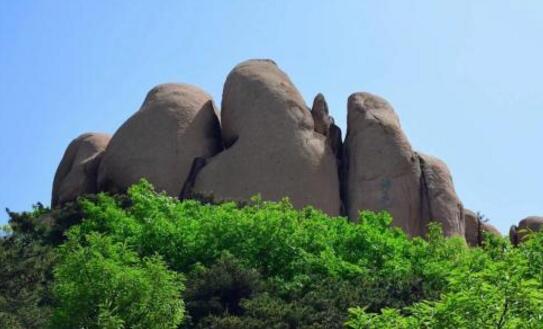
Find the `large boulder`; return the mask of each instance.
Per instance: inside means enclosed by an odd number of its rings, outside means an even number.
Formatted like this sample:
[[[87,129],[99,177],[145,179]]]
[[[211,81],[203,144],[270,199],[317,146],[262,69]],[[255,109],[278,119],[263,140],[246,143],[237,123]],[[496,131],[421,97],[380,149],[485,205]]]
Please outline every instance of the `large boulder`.
[[[350,96],[348,100],[347,136],[343,147],[344,157],[343,161],[344,173],[344,201],[349,219],[357,221],[360,210],[389,211],[394,219],[393,224],[401,228],[412,237],[425,234],[430,220],[440,223],[446,236],[457,235],[464,236],[464,222],[463,207],[455,191],[451,175],[446,165],[440,160],[431,156],[415,153],[401,127],[398,116],[387,101],[377,96],[368,93],[360,92]]]
[[[68,146],[56,171],[53,184],[51,206],[54,207],[62,205],[67,202],[75,200],[79,196],[86,194],[92,194],[97,192],[97,172],[103,153],[106,148],[111,137],[110,135],[99,133],[85,133],[73,140]]]
[[[421,235],[424,230],[421,221],[421,199],[420,186],[421,170],[418,156],[413,150],[401,128],[398,117],[387,101],[375,95],[361,92],[353,94],[348,99],[347,135],[344,145],[345,204],[348,217],[352,220],[357,221],[360,210],[371,210],[375,211],[388,210],[393,217],[394,224],[410,235]]]
[[[172,196],[178,196],[187,178],[194,159],[199,157],[204,158],[211,157],[223,149],[220,134],[220,126],[212,99],[209,95],[197,87],[185,84],[163,84],[152,89],[148,94],[141,108],[119,128],[112,138],[99,168],[98,183],[100,189],[116,193],[123,192],[143,177],[153,184],[157,191],[163,191]]]
[[[518,225],[513,225],[510,230],[510,239],[513,244],[516,245],[523,241],[529,233],[534,232],[538,232],[543,230],[543,217],[537,216],[530,216],[521,220]]]
[[[466,242],[471,246],[477,246],[481,245],[484,240],[484,233],[486,233],[501,237],[501,234],[498,229],[489,223],[481,220],[480,216],[474,212],[468,209],[464,209],[465,237]]]
[[[314,122],[311,114],[298,91],[285,73],[280,70],[274,62],[267,60],[250,60],[237,65],[229,74],[225,83],[223,92],[221,116],[223,139],[227,149],[210,160],[197,175],[193,191],[201,196],[210,197],[217,201],[226,200],[244,201],[257,194],[266,200],[279,200],[287,196],[296,208],[311,205],[322,210],[331,215],[338,215],[340,211],[339,183],[335,156],[324,135],[314,131]]]
[[[449,236],[455,235],[464,236],[465,228],[464,211],[463,206],[456,193],[450,172],[446,164],[439,159],[426,154],[418,153],[421,167],[421,190],[423,209],[423,225],[433,221],[440,223],[443,230],[444,235]]]

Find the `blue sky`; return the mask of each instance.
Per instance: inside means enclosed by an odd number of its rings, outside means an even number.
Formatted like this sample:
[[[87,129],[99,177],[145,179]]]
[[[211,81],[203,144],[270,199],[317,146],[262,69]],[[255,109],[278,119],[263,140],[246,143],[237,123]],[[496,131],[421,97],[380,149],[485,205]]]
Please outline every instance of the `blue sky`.
[[[345,128],[347,96],[356,91],[368,91],[385,97],[395,106],[413,148],[443,158],[452,171],[457,191],[466,207],[483,213],[504,232],[515,222],[528,215],[543,214],[543,1],[459,0],[447,1],[146,1],[18,1],[0,2],[0,151],[0,207],[23,211],[39,200],[48,205],[54,173],[68,142],[85,131],[112,132],[139,107],[147,91],[156,84],[170,81],[196,84],[211,93],[219,105],[224,78],[234,65],[248,58],[272,58],[288,73],[309,104],[317,92],[324,93],[337,123]],[[0,223],[7,222],[7,215],[1,214]]]

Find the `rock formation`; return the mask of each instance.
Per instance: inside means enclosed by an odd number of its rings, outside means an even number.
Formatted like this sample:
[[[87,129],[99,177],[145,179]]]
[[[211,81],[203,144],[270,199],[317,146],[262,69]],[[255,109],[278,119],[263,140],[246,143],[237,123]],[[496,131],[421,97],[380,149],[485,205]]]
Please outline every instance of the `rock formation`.
[[[336,159],[325,135],[316,132],[312,116],[298,91],[285,73],[280,70],[274,62],[267,60],[250,60],[242,63],[235,67],[228,76],[224,86],[221,113],[223,139],[227,149],[210,160],[197,176],[194,188],[196,193],[206,196],[212,195],[216,200],[246,200],[257,193],[267,200],[279,200],[287,196],[296,208],[311,205],[322,210],[331,215],[339,215],[341,207]]]
[[[333,119],[329,116],[329,112],[327,103],[323,95],[319,92],[314,99],[312,108],[311,113],[314,123],[314,130],[319,133],[323,135],[328,136],[330,127]]]
[[[319,92],[314,99],[311,113],[314,123],[314,129],[316,132],[326,136],[328,143],[339,162],[342,160],[342,136],[341,129],[337,126],[335,124],[333,117],[329,115],[328,105],[323,95]]]
[[[456,194],[449,171],[443,162],[433,157],[415,153],[400,126],[398,117],[388,102],[380,97],[367,93],[355,93],[348,98],[348,106],[347,135],[344,147],[344,165],[345,203],[348,215],[351,220],[357,220],[359,211],[365,209],[377,211],[388,210],[394,219],[394,224],[412,236],[425,234],[428,222],[435,221],[442,223],[444,235],[464,235],[463,207]]]
[[[344,201],[349,219],[357,221],[360,210],[389,210],[394,220],[394,224],[402,228],[410,235],[419,235],[423,233],[421,229],[421,206],[420,183],[421,172],[419,160],[401,129],[398,117],[390,105],[383,98],[367,93],[356,93],[349,96],[348,103],[347,135],[344,146],[345,196]]]
[[[76,138],[69,144],[57,169],[54,177],[51,206],[54,207],[62,205],[67,202],[75,200],[78,196],[86,194],[93,194],[97,192],[97,172],[103,153],[106,148],[111,137],[107,134],[95,133],[85,133]]]
[[[480,217],[474,212],[468,209],[464,209],[465,235],[466,242],[471,246],[480,246],[484,240],[484,233],[488,233],[497,236],[501,236],[501,233],[492,225],[486,222],[482,221]]]
[[[296,208],[311,205],[331,215],[345,215],[357,222],[360,210],[387,210],[392,214],[395,224],[412,236],[425,235],[429,222],[436,221],[442,224],[444,234],[465,236],[470,245],[480,244],[482,231],[497,232],[491,225],[481,222],[470,212],[465,212],[455,191],[451,175],[445,163],[434,157],[415,152],[401,128],[398,116],[385,99],[363,92],[352,94],[348,100],[347,136],[343,144],[341,129],[335,125],[324,96],[318,93],[310,110],[287,75],[271,60],[250,60],[237,65],[229,74],[224,85],[220,123],[211,97],[199,88],[184,84],[166,84],[155,87],[148,94],[141,108],[119,128],[109,142],[109,136],[94,134],[82,135],[70,144],[55,176],[52,202],[53,206],[75,199],[78,195],[100,191],[121,193],[141,178],[149,180],[157,190],[179,198],[200,197],[218,202],[224,200],[245,201],[259,193],[264,200],[279,200],[287,196]]]
[[[464,236],[464,211],[463,206],[456,193],[451,175],[448,168],[444,162],[434,157],[424,154],[418,153],[421,170],[421,187],[423,219],[421,222],[424,226],[420,229],[424,231],[427,224],[431,221],[436,221],[441,224],[444,234],[448,236],[453,235],[457,235]]]
[[[527,236],[531,232],[538,232],[543,230],[543,217],[535,216],[530,216],[521,220],[518,225],[513,225],[511,228],[509,233],[511,242],[512,244],[517,245],[523,241]]]
[[[211,97],[199,88],[184,84],[164,84],[153,88],[148,94],[141,108],[119,128],[112,138],[99,169],[98,182],[100,189],[116,193],[122,192],[142,178],[149,180],[157,191],[166,191],[169,195],[178,197],[191,168],[194,158],[200,157],[204,158],[211,157],[223,149],[220,134],[220,126]]]

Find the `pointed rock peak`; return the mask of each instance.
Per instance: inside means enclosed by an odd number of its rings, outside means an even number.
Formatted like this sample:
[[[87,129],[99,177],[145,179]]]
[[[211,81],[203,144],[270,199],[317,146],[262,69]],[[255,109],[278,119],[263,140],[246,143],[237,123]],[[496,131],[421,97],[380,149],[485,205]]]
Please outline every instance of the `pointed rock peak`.
[[[314,97],[313,105],[311,111],[314,123],[314,128],[315,132],[328,136],[329,134],[330,127],[333,123],[333,118],[329,114],[328,106],[326,101],[324,97],[320,92]]]
[[[315,97],[313,101],[312,112],[317,112],[325,114],[329,114],[328,105],[323,94],[322,93],[318,93]]]

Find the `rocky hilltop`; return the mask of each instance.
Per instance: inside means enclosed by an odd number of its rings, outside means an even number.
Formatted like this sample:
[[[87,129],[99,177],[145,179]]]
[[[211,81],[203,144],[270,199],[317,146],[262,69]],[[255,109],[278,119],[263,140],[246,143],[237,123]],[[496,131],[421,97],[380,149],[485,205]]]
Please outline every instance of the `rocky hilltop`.
[[[347,99],[347,133],[344,141],[340,128],[335,125],[323,94],[317,94],[310,109],[289,78],[272,60],[250,60],[239,64],[229,74],[224,85],[220,114],[209,94],[197,87],[186,84],[166,84],[157,86],[149,92],[140,109],[121,126],[113,136],[100,133],[85,133],[70,143],[55,174],[52,196],[52,207],[60,206],[82,195],[100,192],[122,193],[141,178],[146,178],[159,190],[178,198],[204,197],[219,201],[227,200],[244,201],[257,194],[266,200],[278,200],[287,196],[295,207],[313,206],[333,216],[344,215],[357,222],[359,210],[388,210],[392,215],[396,225],[412,236],[424,235],[429,223],[435,221],[442,225],[444,234],[464,236],[470,245],[481,244],[483,232],[499,234],[497,229],[463,206],[455,190],[451,175],[445,163],[434,157],[415,151],[401,128],[400,121],[392,106],[384,98],[364,92],[356,92]],[[543,218],[532,217],[518,227],[540,228]],[[518,242],[519,235],[514,225],[511,237]]]

